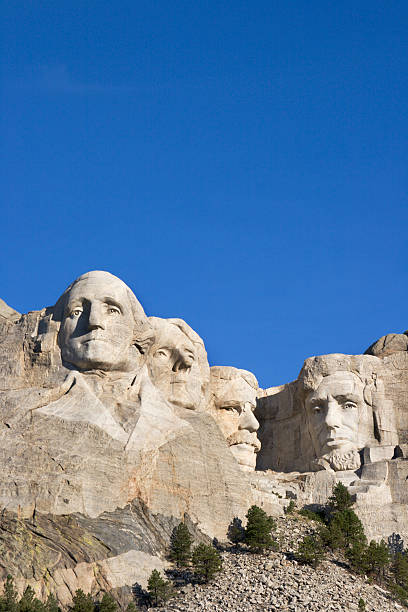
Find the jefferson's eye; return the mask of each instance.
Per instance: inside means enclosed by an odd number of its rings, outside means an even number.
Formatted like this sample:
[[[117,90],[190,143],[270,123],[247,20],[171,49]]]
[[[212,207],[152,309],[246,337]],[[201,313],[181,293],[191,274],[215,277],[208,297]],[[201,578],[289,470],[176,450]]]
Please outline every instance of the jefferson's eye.
[[[156,356],[159,357],[166,357],[168,356],[166,352],[167,351],[165,351],[161,349],[160,349],[155,352],[155,358]]]
[[[351,409],[356,408],[356,404],[354,402],[348,401],[343,404],[343,407],[347,409]]]

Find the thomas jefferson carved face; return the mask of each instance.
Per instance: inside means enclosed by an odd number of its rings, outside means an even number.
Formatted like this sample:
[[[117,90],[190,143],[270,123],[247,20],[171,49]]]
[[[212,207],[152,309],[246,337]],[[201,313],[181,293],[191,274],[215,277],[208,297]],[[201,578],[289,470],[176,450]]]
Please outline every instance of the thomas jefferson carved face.
[[[211,387],[213,395],[215,408],[214,417],[226,439],[231,451],[243,471],[253,471],[256,464],[256,454],[260,449],[260,444],[256,433],[259,428],[259,424],[253,412],[256,406],[256,401],[258,384],[254,376],[249,372],[231,367],[216,367],[211,367]]]
[[[151,316],[150,321],[156,334],[154,342],[150,349],[147,362],[151,378],[156,387],[160,389],[168,401],[176,405],[190,409],[199,409],[205,401],[209,378],[209,368],[203,343],[196,333],[183,321],[179,319],[162,319]]]
[[[127,371],[138,361],[137,349],[133,346],[135,322],[129,295],[130,289],[119,279],[108,273],[96,271],[81,276],[71,287],[66,295],[58,341],[60,346],[63,360],[83,370],[97,369],[104,370],[118,370]]]
[[[371,407],[367,405],[364,399],[364,384],[354,373],[345,371],[340,371],[328,376],[324,377],[316,389],[307,396],[305,404],[310,433],[316,457],[330,456],[328,457],[338,458],[340,466],[336,469],[348,469],[346,459],[363,447],[369,436],[368,428],[369,414]],[[341,457],[345,458],[342,464]]]

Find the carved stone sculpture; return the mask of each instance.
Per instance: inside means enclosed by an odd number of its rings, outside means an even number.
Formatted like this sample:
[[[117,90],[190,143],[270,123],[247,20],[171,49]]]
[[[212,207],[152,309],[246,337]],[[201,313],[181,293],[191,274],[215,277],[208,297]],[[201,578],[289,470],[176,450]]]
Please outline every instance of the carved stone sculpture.
[[[54,306],[24,315],[12,314],[3,305],[0,326],[0,503],[3,519],[0,528],[0,548],[6,541],[7,557],[0,553],[0,582],[11,572],[20,591],[29,583],[41,597],[52,590],[62,604],[67,605],[77,587],[96,593],[100,589],[119,588],[139,582],[144,586],[152,568],[163,569],[166,563],[164,553],[172,529],[183,516],[190,517],[198,536],[222,537],[230,520],[236,515],[243,517],[252,500],[248,485],[212,416],[202,409],[208,402],[209,368],[203,343],[183,321],[149,321],[132,291],[119,279],[106,272],[96,271],[82,275],[68,287]],[[153,364],[155,352],[162,348],[167,357],[165,378]],[[31,547],[33,541],[37,552],[33,560]],[[20,536],[15,537],[17,521]]]
[[[211,371],[211,387],[213,402],[215,408],[214,417],[225,437],[235,458],[243,471],[254,471],[256,463],[256,454],[260,448],[260,443],[256,433],[260,425],[253,414],[256,406],[258,383],[254,375],[248,371],[226,366],[212,366]]]
[[[148,366],[150,377],[157,388],[161,390],[164,396],[170,403],[184,408],[201,410],[206,408],[209,398],[210,370],[203,341],[194,330],[181,319],[163,319],[155,317],[150,317],[150,322],[155,334],[155,339],[148,353]]]
[[[359,451],[366,446],[376,446],[390,443],[391,432],[396,433],[395,421],[392,408],[387,404],[384,394],[384,386],[376,374],[370,371],[369,360],[360,359],[360,363],[355,359],[353,363],[344,356],[335,354],[307,359],[300,375],[299,380],[308,431],[315,457],[311,467],[316,469],[355,470],[361,465]]]

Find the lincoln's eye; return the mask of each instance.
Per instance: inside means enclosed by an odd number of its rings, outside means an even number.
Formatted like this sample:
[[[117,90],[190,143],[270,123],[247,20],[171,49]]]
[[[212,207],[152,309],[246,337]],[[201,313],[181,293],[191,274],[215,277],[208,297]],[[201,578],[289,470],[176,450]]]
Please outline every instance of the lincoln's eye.
[[[345,402],[343,406],[347,409],[351,409],[356,408],[356,404],[354,402],[350,401],[346,402]]]

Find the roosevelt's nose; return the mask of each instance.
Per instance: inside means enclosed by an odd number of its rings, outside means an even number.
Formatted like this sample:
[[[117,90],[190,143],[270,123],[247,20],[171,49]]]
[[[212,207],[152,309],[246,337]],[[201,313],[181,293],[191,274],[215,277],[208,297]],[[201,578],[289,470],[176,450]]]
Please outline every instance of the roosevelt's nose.
[[[92,303],[89,308],[88,327],[89,330],[98,329],[104,329],[103,315],[102,306],[97,303]]]
[[[325,419],[326,426],[329,428],[335,428],[341,426],[341,413],[340,408],[337,402],[333,399],[329,400],[327,406],[327,411]]]
[[[172,369],[175,372],[188,369],[192,366],[194,359],[190,353],[183,349],[176,349],[174,352],[174,361]]]
[[[259,428],[259,423],[256,418],[249,403],[246,403],[240,417],[239,424],[239,429],[245,429],[251,432],[256,432]]]

